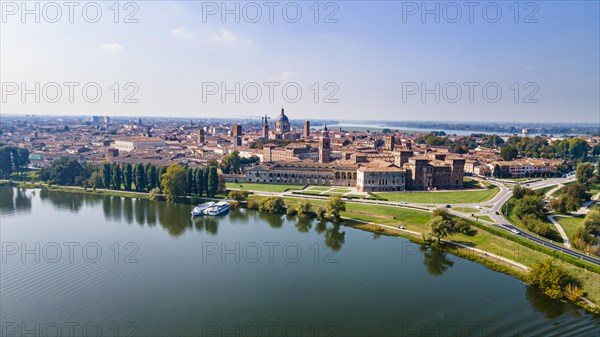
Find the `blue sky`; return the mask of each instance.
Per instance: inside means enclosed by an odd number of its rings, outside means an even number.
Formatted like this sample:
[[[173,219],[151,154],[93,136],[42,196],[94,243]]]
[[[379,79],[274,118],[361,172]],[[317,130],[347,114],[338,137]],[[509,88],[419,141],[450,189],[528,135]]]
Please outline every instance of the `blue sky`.
[[[111,3],[101,3],[102,15],[97,23],[86,23],[80,11],[75,10],[73,24],[68,21],[66,11],[57,23],[48,23],[43,13],[39,24],[30,16],[22,22],[20,14],[8,15],[14,8],[3,6],[0,49],[3,90],[2,113],[40,113],[219,117],[223,116],[275,114],[283,104],[292,118],[489,121],[600,122],[600,10],[598,1],[557,1],[519,2],[518,16],[512,2],[477,2],[470,23],[467,2],[454,2],[463,15],[452,23],[457,8],[444,2],[426,2],[429,9],[439,6],[440,23],[435,22],[435,14],[421,15],[423,2],[377,1],[320,2],[318,23],[314,22],[314,2],[276,2],[272,24],[268,19],[266,2],[255,2],[263,11],[261,19],[253,23],[243,16],[244,5],[252,16],[252,7],[246,2],[239,2],[241,17],[238,23],[231,14],[222,19],[220,13],[209,15],[213,4],[219,6],[221,2],[185,2],[137,1],[136,23],[123,23],[124,16],[133,9],[120,8],[119,23],[115,23]],[[43,96],[38,104],[30,94],[23,100],[10,84],[23,82],[31,89],[37,81],[41,87],[49,83],[79,82],[72,104],[66,97],[67,88],[61,85],[64,94],[58,102],[52,103]],[[97,83],[103,91],[98,103],[87,103],[77,89],[90,82]],[[123,103],[124,96],[134,91],[133,86],[123,87],[128,82],[135,83],[137,103]],[[234,89],[237,82],[240,87],[237,103],[233,93],[221,98],[222,89]],[[285,21],[293,18],[297,6],[303,12],[296,24]],[[276,83],[271,103],[265,82]],[[334,12],[338,23],[324,23],[325,16]],[[120,83],[118,104],[114,102],[114,82]],[[287,18],[281,11],[285,5],[289,10]],[[297,87],[303,95],[295,101]],[[286,96],[281,90],[285,84],[289,90]],[[227,2],[228,8],[233,8],[237,2]],[[423,88],[432,92],[422,97]],[[263,93],[255,96],[257,85]],[[468,97],[473,87],[472,102]]]

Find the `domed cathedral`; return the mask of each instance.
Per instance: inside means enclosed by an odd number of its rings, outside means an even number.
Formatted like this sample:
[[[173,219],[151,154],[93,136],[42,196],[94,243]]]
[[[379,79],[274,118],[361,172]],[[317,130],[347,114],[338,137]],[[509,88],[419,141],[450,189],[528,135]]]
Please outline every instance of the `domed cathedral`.
[[[280,115],[276,118],[275,125],[275,132],[279,133],[283,133],[290,132],[291,130],[291,126],[288,118],[285,114],[284,110],[282,107]]]
[[[283,108],[282,107],[281,112],[278,116],[275,121],[275,128],[272,133],[268,134],[270,139],[300,139],[300,134],[291,131],[291,124],[288,117],[286,116]]]

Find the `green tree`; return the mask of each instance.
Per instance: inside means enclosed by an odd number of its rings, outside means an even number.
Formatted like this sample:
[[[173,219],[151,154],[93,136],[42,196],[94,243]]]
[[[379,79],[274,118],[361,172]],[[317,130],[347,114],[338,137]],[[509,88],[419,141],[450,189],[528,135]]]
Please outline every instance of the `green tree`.
[[[193,170],[190,168],[186,168],[186,195],[191,195],[196,193],[195,185],[194,174]]]
[[[167,167],[162,165],[158,167],[157,172],[157,182],[158,186],[162,191],[163,186],[162,185],[162,176],[166,173]]]
[[[513,189],[513,196],[515,199],[519,199],[523,198],[524,194],[524,188],[520,185],[516,185]]]
[[[530,215],[534,216],[539,219],[544,218],[544,209],[542,201],[542,198],[534,195],[526,195],[521,199],[517,202],[513,209],[514,214],[518,217],[522,218],[526,215]]]
[[[595,167],[592,163],[582,163],[576,166],[576,177],[579,182],[583,184],[587,184],[591,179],[594,175],[594,171]]]
[[[515,159],[517,156],[518,155],[518,151],[516,147],[514,146],[506,146],[502,148],[500,154],[501,158],[505,161],[509,161]]]
[[[436,240],[439,245],[442,239],[447,236],[452,232],[452,222],[440,216],[434,216],[429,220],[427,224],[429,231],[423,235],[426,241],[432,241]]]
[[[118,190],[122,189],[121,188],[122,180],[122,173],[120,165],[116,163],[113,163],[112,168],[112,183],[113,189]]]
[[[301,200],[298,204],[296,208],[297,212],[297,215],[304,218],[312,217],[315,214],[312,210],[312,205],[309,201],[305,200]]]
[[[286,214],[286,209],[285,204],[282,198],[273,196],[262,198],[259,202],[258,208],[260,212],[268,213],[273,214]]]
[[[13,153],[14,157],[13,161],[14,161],[15,170],[16,170],[18,174],[19,172],[21,177],[23,177],[23,172],[29,163],[29,157],[30,153],[28,149],[26,148],[16,148],[16,151]]]
[[[208,168],[207,187],[207,193],[208,197],[213,197],[217,194],[219,187],[219,178],[217,170],[217,168],[213,166]]]
[[[176,201],[178,197],[185,195],[186,189],[186,174],[185,169],[181,165],[177,164],[173,164],[168,167],[166,171],[162,176],[161,180],[161,184],[163,187],[163,193],[168,201],[172,202]]]
[[[569,157],[576,161],[584,161],[587,157],[589,149],[588,142],[580,138],[575,137],[568,141],[569,151]]]
[[[12,163],[13,161],[11,148],[8,146],[0,146],[0,170],[2,178],[8,179],[12,173],[13,171],[13,165]]]
[[[137,163],[135,167],[134,171],[136,190],[139,192],[145,191],[147,186],[146,177],[145,167],[141,163]]]
[[[562,268],[556,265],[552,259],[549,258],[544,261],[535,263],[531,268],[531,270],[528,276],[529,281],[533,286],[537,287],[548,296],[552,298],[559,299],[563,297],[565,287],[569,284],[575,284],[576,282],[569,274],[569,273]]]
[[[197,195],[202,196],[205,190],[204,188],[205,184],[204,179],[204,171],[201,167],[196,167],[194,171],[195,189]]]
[[[102,167],[102,177],[103,187],[106,189],[110,189],[110,188],[112,181],[111,176],[112,178],[112,171],[110,163],[104,163]]]
[[[152,164],[151,163],[147,170],[147,189],[150,190],[154,189],[154,188],[158,187],[158,179],[157,181],[158,176],[156,166]]]
[[[124,189],[127,191],[131,191],[133,182],[133,174],[132,165],[129,163],[124,163],[122,167],[123,175],[123,181]]]
[[[340,212],[342,212],[346,210],[346,206],[340,195],[334,195],[330,197],[326,206],[326,209],[329,216],[334,223],[336,223],[340,221]]]
[[[98,188],[104,187],[103,186],[102,172],[100,171],[94,171],[91,175],[88,181],[88,185],[92,187],[94,191]]]
[[[244,202],[246,201],[249,194],[249,192],[248,191],[238,190],[233,190],[228,192],[228,197],[233,199],[239,203]]]

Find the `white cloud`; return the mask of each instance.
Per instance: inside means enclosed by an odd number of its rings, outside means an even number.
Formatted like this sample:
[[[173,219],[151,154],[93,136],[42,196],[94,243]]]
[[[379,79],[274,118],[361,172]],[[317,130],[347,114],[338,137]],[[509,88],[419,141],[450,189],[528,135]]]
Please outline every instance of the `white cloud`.
[[[253,43],[253,40],[248,38],[241,38],[231,31],[226,29],[220,29],[216,32],[213,32],[210,36],[211,40],[216,42],[223,43],[232,44],[240,42],[248,45]]]
[[[122,45],[115,43],[103,43],[105,44],[101,44],[100,48],[102,51],[114,53],[116,52],[120,52],[124,50],[124,48]]]
[[[231,43],[237,41],[238,37],[232,32],[226,29],[219,29],[218,31],[212,34],[211,33],[211,38],[213,41]]]
[[[270,76],[270,79],[275,80],[283,80],[281,81],[289,80],[298,76],[298,74],[290,70],[285,70],[279,74]]]
[[[184,27],[179,27],[171,30],[171,32],[174,36],[185,39],[191,39],[194,37],[193,33],[186,28]]]

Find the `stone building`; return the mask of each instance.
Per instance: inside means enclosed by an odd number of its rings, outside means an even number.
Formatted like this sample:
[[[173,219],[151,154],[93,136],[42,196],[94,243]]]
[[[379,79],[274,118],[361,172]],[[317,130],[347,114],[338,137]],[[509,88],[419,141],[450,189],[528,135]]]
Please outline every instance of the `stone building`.
[[[404,191],[406,188],[406,171],[388,162],[379,162],[383,164],[377,165],[363,166],[357,169],[357,175],[356,186],[359,192],[381,192]]]

